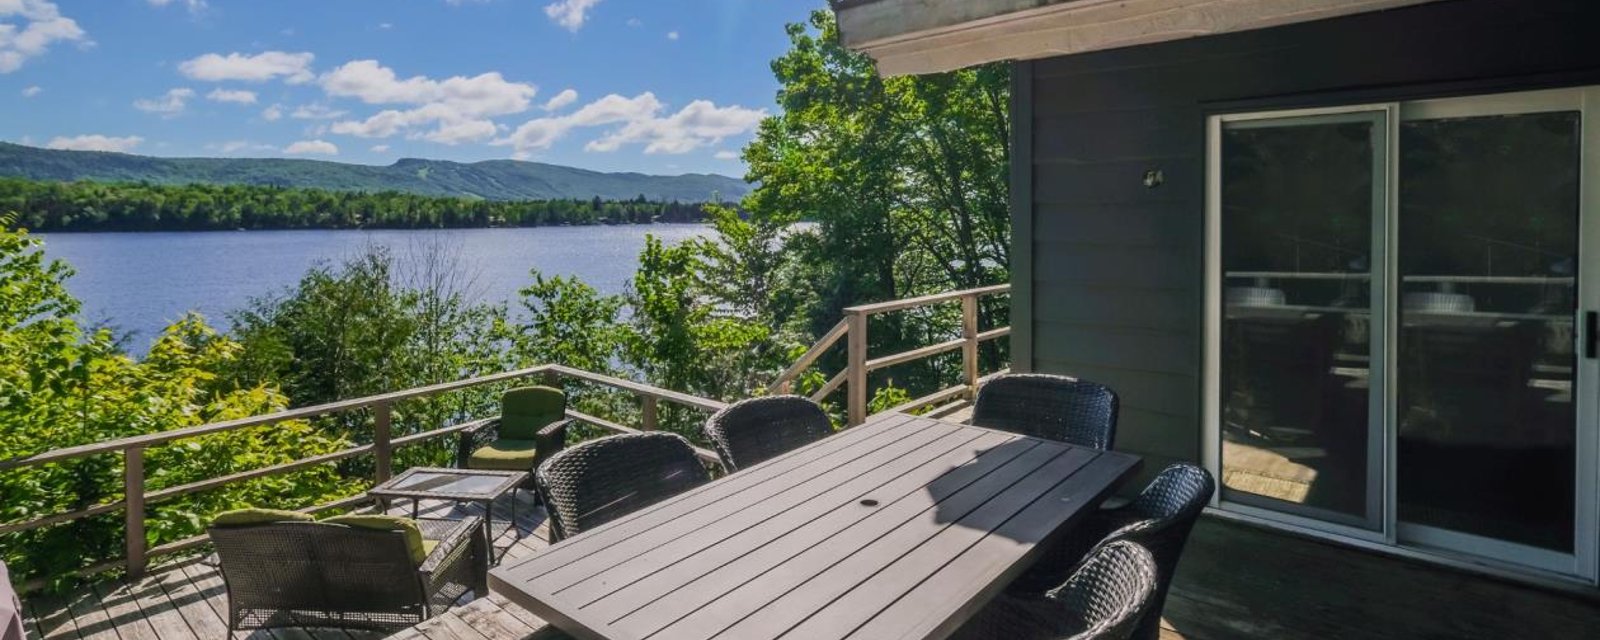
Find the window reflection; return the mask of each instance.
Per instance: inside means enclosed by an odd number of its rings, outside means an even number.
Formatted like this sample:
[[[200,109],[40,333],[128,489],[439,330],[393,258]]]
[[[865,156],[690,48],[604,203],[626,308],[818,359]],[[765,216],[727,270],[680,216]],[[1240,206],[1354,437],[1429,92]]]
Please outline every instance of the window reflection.
[[[1258,123],[1228,123],[1222,132],[1221,235],[1223,306],[1221,357],[1223,487],[1226,498],[1372,527],[1368,496],[1371,237],[1382,185],[1376,182],[1381,131],[1375,115],[1359,114]]]
[[[1408,121],[1400,125],[1399,260],[1401,286],[1397,482],[1400,520],[1562,551],[1573,548],[1575,420],[1572,386],[1579,196],[1579,116],[1577,112]]]

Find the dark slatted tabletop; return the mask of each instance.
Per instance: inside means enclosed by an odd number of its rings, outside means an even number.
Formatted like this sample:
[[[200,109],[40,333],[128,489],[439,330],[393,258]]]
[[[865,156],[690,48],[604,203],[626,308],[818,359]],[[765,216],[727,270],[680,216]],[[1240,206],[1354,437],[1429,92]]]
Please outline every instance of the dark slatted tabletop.
[[[1039,542],[1069,528],[1140,466],[1139,458],[925,418],[892,413],[564,541],[531,558],[490,571],[490,588],[577,637],[616,640],[722,639],[941,638],[953,631],[1033,561]]]

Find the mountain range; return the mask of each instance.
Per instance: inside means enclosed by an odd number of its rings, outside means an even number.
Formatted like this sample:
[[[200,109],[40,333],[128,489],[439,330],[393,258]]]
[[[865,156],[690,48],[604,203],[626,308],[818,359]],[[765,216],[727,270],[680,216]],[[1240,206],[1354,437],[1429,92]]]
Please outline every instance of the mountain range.
[[[743,180],[716,174],[650,175],[639,173],[607,173],[551,164],[511,160],[492,160],[468,163],[406,158],[386,166],[352,164],[317,160],[273,158],[165,158],[110,152],[57,150],[0,142],[0,176],[52,181],[145,182],[156,184],[240,184],[355,191],[397,191],[424,195],[464,197],[497,200],[601,199],[624,200],[642,196],[650,200],[693,202],[717,200],[736,201],[751,189]]]

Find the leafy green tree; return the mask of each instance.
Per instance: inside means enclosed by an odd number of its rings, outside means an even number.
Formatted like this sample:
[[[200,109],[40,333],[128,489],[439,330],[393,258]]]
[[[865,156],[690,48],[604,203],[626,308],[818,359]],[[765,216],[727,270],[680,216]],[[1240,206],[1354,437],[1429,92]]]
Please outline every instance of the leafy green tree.
[[[81,305],[65,289],[72,270],[62,262],[45,260],[39,241],[24,232],[0,228],[0,459],[24,457],[59,448],[181,428],[285,409],[288,400],[271,386],[235,387],[218,377],[240,355],[240,344],[213,332],[198,315],[187,316],[161,334],[142,361],[127,356],[109,330],[86,331],[73,319]],[[182,440],[146,451],[147,489],[154,490],[340,450],[348,443],[313,430],[302,421]],[[199,533],[212,513],[246,504],[299,508],[346,494],[349,486],[328,468],[318,467],[295,473],[246,481],[149,505],[147,543],[161,544]],[[102,454],[0,472],[0,522],[18,522],[121,499],[121,456]],[[119,555],[122,542],[121,517],[114,514],[0,536],[0,553],[19,578],[60,577],[75,569]]]
[[[312,268],[294,288],[253,301],[250,307],[234,314],[232,331],[244,345],[244,356],[232,372],[237,385],[277,384],[300,406],[336,401],[488,374],[511,367],[514,336],[503,305],[474,302],[459,261],[444,247],[421,246],[411,271],[398,274],[392,250],[373,246],[336,267],[324,264]],[[438,428],[494,410],[497,387],[477,387],[438,396],[402,401],[393,413],[394,434],[402,436]],[[347,412],[324,419],[321,424],[356,442],[371,442],[372,417],[362,412]],[[396,461],[412,464],[444,464],[453,450],[448,438],[402,449]],[[357,459],[345,463],[346,474],[365,475],[367,460]]]
[[[765,120],[743,155],[750,168],[746,178],[759,185],[742,203],[755,220],[816,222],[814,228],[785,239],[784,299],[794,301],[795,314],[778,321],[817,336],[836,322],[845,306],[1005,282],[1009,257],[1007,67],[995,64],[930,76],[881,78],[868,57],[842,47],[832,13],[817,10],[806,25],[789,25],[790,50],[771,64],[781,87],[777,96],[782,112]],[[953,337],[951,328],[958,325],[952,308],[875,319],[869,334],[874,353],[889,353]],[[913,392],[933,390],[952,369],[947,361],[905,365],[874,377],[879,385],[891,376]],[[1005,306],[993,302],[980,309],[985,326],[1004,324]]]

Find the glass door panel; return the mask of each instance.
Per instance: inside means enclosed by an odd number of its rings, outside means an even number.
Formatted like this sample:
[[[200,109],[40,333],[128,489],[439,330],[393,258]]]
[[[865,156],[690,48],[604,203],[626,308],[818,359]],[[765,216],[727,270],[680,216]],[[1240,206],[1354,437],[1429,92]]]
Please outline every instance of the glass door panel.
[[[1220,127],[1219,224],[1222,312],[1220,322],[1220,454],[1222,500],[1372,529],[1380,523],[1380,424],[1370,359],[1382,337],[1373,333],[1374,237],[1381,237],[1385,205],[1387,114],[1382,110],[1251,120],[1225,120]]]
[[[1574,321],[1576,316],[1580,201],[1581,113],[1576,111],[1429,118],[1424,111],[1410,109],[1399,127],[1398,238],[1399,323],[1395,377],[1397,386],[1396,499],[1401,538],[1525,562],[1542,550],[1570,554],[1574,552],[1576,432]]]

